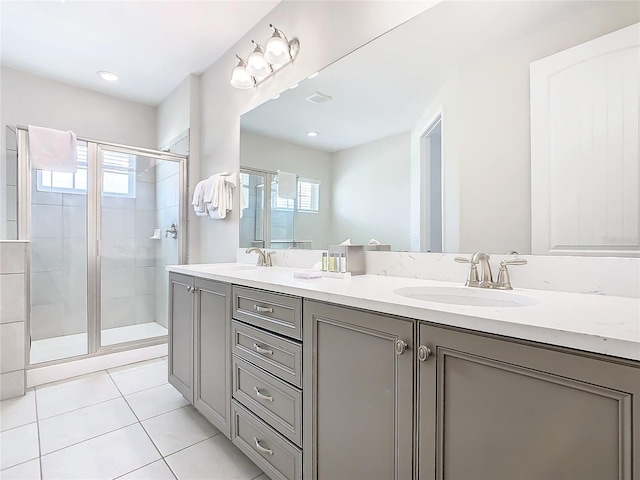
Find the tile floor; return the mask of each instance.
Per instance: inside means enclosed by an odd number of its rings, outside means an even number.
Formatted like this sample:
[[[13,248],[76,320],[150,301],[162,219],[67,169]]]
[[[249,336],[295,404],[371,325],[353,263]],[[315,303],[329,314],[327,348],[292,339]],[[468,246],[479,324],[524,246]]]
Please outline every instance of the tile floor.
[[[267,476],[237,449],[229,440],[210,424],[167,382],[167,362],[162,358],[116,368],[37,387],[21,397],[0,402],[0,479],[65,479],[206,480],[268,480]]]

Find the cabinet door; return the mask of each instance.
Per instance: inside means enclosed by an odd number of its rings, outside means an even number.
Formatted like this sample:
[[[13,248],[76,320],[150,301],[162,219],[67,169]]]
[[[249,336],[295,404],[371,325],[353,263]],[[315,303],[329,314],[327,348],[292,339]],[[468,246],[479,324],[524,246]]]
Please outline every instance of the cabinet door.
[[[413,394],[413,344],[414,326],[413,322],[305,300],[303,331],[304,340],[303,355],[303,445],[304,449],[303,466],[305,479],[333,480],[338,479],[362,480],[389,479],[408,479],[412,478]],[[397,341],[407,342],[407,352],[396,353]]]
[[[195,360],[194,405],[210,422],[229,437],[230,433],[229,417],[230,419],[231,379],[230,355],[231,288],[229,284],[200,279],[196,279],[196,311]]]
[[[169,381],[189,402],[193,402],[193,343],[194,337],[193,332],[194,296],[192,289],[194,285],[194,277],[171,273],[169,277],[169,302],[168,363]]]
[[[419,328],[420,344],[430,348],[431,356],[419,364],[419,417],[418,458],[419,478],[491,480],[508,479],[638,479],[638,472],[632,472],[632,457],[638,454],[638,420],[631,417],[640,408],[640,370],[631,366],[499,339],[485,337],[421,324]]]

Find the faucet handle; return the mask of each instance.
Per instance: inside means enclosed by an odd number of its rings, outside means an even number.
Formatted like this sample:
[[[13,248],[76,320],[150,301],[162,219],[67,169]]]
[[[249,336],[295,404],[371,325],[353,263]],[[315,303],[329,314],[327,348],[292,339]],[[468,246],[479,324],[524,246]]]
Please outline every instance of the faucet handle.
[[[276,253],[275,251],[267,251],[269,252],[265,252],[266,260],[265,265],[269,267],[273,266],[273,264],[272,255]]]
[[[518,259],[516,260],[505,260],[500,262],[500,267],[498,275],[497,284],[496,288],[508,290],[512,290],[509,273],[507,269],[507,265],[523,265],[527,264],[527,259]]]
[[[524,265],[528,263],[526,259],[517,259],[515,260],[504,260],[500,262],[500,267],[502,267],[508,265]]]
[[[467,263],[471,264],[471,265],[465,285],[466,286],[470,286],[475,287],[479,286],[479,280],[477,267],[478,261],[474,261],[474,258],[472,257],[468,259],[463,257],[455,257],[455,261],[459,263]]]
[[[459,263],[470,263],[475,265],[479,262],[473,260],[473,257],[469,258],[470,259],[463,257],[455,257],[454,260]]]

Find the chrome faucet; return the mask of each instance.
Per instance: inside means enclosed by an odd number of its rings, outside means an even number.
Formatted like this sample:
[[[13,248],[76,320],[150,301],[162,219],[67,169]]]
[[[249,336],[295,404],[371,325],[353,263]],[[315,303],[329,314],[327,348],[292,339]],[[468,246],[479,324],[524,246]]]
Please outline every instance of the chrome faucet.
[[[257,266],[265,266],[269,267],[273,266],[272,259],[271,255],[275,252],[266,252],[257,247],[250,247],[244,252],[247,253],[257,252],[258,256]]]
[[[527,263],[526,259],[505,260],[500,262],[500,267],[497,281],[494,283],[489,261],[490,255],[480,252],[475,252],[470,259],[462,257],[456,257],[455,261],[461,263],[470,263],[470,269],[465,286],[483,288],[487,288],[507,290],[512,290],[512,286],[510,282],[510,277],[507,269],[507,265],[523,265]],[[480,275],[478,271],[477,265],[480,265]]]

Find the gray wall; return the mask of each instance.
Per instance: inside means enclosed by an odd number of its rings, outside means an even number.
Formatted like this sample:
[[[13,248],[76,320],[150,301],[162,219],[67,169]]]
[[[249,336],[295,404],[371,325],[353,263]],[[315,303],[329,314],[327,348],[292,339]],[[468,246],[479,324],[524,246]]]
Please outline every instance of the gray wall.
[[[409,183],[410,159],[410,132],[405,132],[352,148],[336,152],[332,157],[332,169],[333,187],[331,229],[333,243],[339,243],[349,237],[354,244],[366,244],[373,238],[384,244],[390,244],[394,251],[409,250],[409,212],[407,207],[410,198]]]

